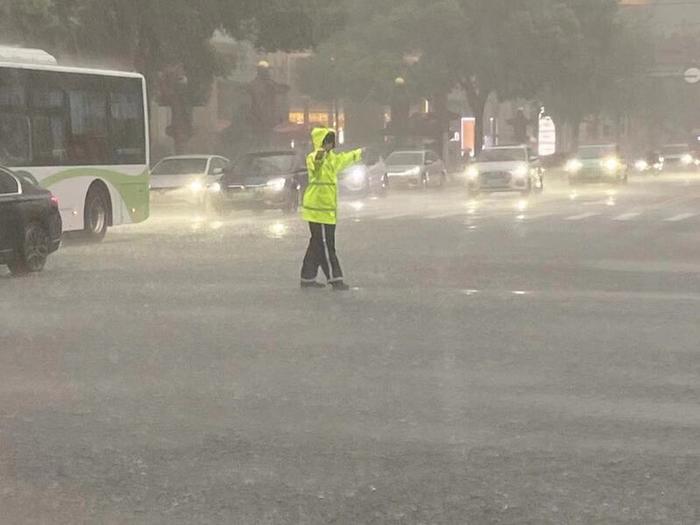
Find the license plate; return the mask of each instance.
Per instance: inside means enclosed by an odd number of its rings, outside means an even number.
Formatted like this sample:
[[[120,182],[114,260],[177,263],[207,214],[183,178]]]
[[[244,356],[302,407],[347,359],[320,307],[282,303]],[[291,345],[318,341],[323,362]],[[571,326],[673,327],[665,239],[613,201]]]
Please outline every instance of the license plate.
[[[485,180],[485,185],[490,186],[500,186],[506,184],[508,181],[507,177],[499,176],[494,176],[486,179]]]

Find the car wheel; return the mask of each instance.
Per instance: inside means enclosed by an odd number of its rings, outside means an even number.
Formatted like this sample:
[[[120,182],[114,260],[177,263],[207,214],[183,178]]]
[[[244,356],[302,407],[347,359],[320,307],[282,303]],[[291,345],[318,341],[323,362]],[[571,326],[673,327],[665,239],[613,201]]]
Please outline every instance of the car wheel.
[[[8,264],[10,271],[13,275],[19,276],[42,271],[46,263],[50,249],[50,238],[48,233],[44,227],[37,223],[32,223],[25,229],[23,241],[16,259]]]
[[[99,242],[103,240],[107,232],[108,227],[109,209],[109,200],[102,188],[98,186],[93,186],[89,191],[85,200],[84,217],[84,233],[89,240],[95,242]]]

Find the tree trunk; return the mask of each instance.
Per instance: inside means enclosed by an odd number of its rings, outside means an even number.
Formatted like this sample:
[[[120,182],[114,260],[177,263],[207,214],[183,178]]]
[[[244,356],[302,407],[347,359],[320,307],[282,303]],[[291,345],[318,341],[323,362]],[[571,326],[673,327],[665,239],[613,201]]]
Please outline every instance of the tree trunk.
[[[476,88],[472,81],[462,82],[462,85],[465,90],[468,102],[471,109],[474,114],[475,122],[475,149],[474,154],[478,154],[483,149],[484,129],[484,115],[488,99],[489,91],[482,91]]]
[[[580,130],[582,118],[578,117],[572,119],[571,123],[572,131],[572,150],[574,151],[578,149],[580,137]]]

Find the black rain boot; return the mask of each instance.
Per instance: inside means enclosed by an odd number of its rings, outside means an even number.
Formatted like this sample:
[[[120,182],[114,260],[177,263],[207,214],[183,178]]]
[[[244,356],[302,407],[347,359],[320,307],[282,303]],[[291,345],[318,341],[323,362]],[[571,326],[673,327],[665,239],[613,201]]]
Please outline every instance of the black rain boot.
[[[331,283],[331,285],[334,291],[349,291],[351,286],[347,285],[344,281],[339,281]]]
[[[300,285],[302,289],[321,289],[326,288],[326,284],[320,283],[316,281],[301,281]]]

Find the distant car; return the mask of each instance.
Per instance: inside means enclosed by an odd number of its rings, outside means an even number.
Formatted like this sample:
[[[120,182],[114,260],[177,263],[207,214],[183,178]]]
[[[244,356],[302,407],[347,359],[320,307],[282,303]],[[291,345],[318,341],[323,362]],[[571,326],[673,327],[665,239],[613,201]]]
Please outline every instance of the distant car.
[[[620,184],[626,184],[628,179],[628,167],[616,144],[607,144],[605,145],[588,145],[579,147],[574,157],[567,162],[566,167],[569,183],[573,185],[588,182],[610,182]]]
[[[229,159],[220,156],[210,155],[192,155],[190,156],[182,156],[166,157],[156,164],[150,174],[150,187],[151,195],[156,198],[168,197],[174,200],[180,200],[194,204],[202,204],[207,186],[219,179],[230,164]]]
[[[694,170],[696,167],[696,159],[691,148],[688,144],[670,144],[662,147],[661,154],[663,158],[664,168],[665,171],[681,171]]]
[[[7,169],[0,167],[0,264],[6,264],[14,275],[20,275],[41,271],[45,266],[48,256],[59,248],[62,234],[62,223],[57,200],[50,192],[35,185],[28,178],[19,176]]]
[[[362,162],[352,166],[342,172],[339,176],[339,188],[341,195],[363,197],[370,195],[385,195],[388,190],[388,181],[386,164],[380,154],[372,148],[365,148]]]
[[[635,161],[634,168],[636,172],[640,173],[658,175],[660,174],[664,167],[664,158],[658,151],[650,151],[646,156]]]
[[[444,163],[437,154],[429,150],[409,150],[407,151],[396,151],[390,154],[385,161],[387,172],[387,178],[388,186],[405,185],[417,187],[425,189],[432,186],[441,187],[447,183],[447,171]]]
[[[220,213],[228,210],[245,208],[254,209],[278,209],[290,214],[297,211],[300,203],[301,191],[307,180],[306,156],[294,150],[282,150],[253,153],[244,155],[231,167],[226,171],[219,181],[211,183],[207,188],[205,204],[209,212]]]
[[[502,192],[520,192],[527,195],[534,191],[541,192],[544,188],[544,172],[537,157],[533,155],[527,146],[504,146],[484,149],[467,169],[467,187],[471,194]]]

